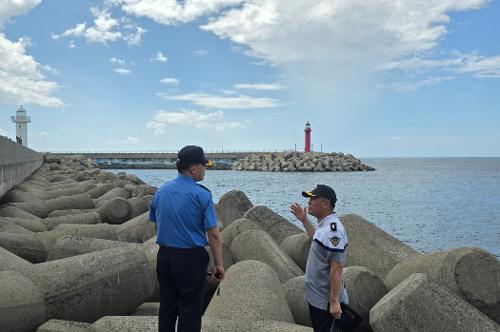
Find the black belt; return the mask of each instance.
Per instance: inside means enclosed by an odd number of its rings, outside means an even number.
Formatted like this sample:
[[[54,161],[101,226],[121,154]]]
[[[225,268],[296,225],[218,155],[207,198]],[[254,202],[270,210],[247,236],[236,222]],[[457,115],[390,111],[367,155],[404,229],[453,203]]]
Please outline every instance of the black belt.
[[[160,245],[160,250],[162,250],[170,252],[183,252],[196,251],[205,250],[205,248],[201,246],[197,246],[188,248],[172,247],[170,246]]]

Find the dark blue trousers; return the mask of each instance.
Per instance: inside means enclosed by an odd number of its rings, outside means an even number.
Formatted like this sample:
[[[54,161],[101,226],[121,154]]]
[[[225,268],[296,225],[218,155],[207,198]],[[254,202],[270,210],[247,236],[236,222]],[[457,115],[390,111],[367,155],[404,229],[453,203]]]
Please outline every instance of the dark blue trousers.
[[[201,317],[202,313],[204,292],[209,256],[206,250],[201,247],[186,249],[160,246],[157,257],[157,276],[159,281],[160,291],[159,328],[159,332],[175,332],[175,325],[178,317],[177,328],[177,332],[200,332],[201,328]]]
[[[323,310],[319,308],[313,306],[309,303],[309,308],[312,325],[314,332],[331,332],[331,327],[333,323],[333,316],[329,313],[329,309],[327,310]]]

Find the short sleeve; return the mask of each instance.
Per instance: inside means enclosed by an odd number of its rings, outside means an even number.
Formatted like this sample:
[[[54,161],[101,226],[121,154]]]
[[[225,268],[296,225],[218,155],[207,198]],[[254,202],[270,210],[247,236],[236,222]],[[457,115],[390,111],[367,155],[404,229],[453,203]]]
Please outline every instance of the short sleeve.
[[[343,228],[338,225],[337,226],[337,222],[331,222],[328,228],[319,233],[317,238],[321,243],[326,250],[330,252],[344,253],[347,241]]]
[[[336,252],[328,251],[327,256],[329,262],[333,261],[344,264],[346,259],[346,255],[345,252]]]
[[[204,223],[205,230],[207,230],[217,226],[217,221],[213,202],[212,201],[212,197],[209,193],[207,202],[205,203],[204,220],[203,219]]]
[[[149,210],[149,221],[157,223],[156,222],[156,209],[154,205],[155,200],[156,196],[156,194],[151,201],[151,202]]]

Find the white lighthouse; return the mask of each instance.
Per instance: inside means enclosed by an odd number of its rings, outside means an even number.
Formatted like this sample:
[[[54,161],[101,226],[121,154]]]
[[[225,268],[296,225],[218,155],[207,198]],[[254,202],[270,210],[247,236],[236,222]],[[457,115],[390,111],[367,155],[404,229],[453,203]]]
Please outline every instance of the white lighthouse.
[[[16,141],[24,146],[28,146],[28,137],[27,124],[31,122],[31,118],[26,115],[26,111],[23,107],[22,104],[19,109],[16,112],[16,116],[12,116],[11,119],[16,125]]]

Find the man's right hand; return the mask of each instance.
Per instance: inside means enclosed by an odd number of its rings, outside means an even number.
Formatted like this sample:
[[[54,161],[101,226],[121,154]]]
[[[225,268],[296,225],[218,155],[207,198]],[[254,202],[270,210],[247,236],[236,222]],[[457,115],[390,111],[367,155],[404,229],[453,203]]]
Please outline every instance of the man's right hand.
[[[224,266],[216,266],[218,265],[214,266],[213,271],[211,277],[211,281],[214,282],[216,281],[219,282],[223,280],[225,276],[225,271],[223,267]]]
[[[297,219],[304,223],[306,221],[307,217],[307,207],[302,208],[299,204],[295,202],[290,207],[291,211]]]

